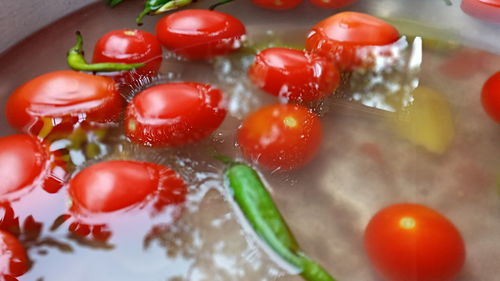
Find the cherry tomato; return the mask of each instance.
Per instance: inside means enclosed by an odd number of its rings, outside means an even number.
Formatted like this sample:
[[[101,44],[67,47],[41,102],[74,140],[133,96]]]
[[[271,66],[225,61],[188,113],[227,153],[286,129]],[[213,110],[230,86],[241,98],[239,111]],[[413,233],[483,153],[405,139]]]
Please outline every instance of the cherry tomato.
[[[190,59],[203,59],[226,54],[231,52],[240,48],[242,39],[246,33],[244,25],[237,19],[230,15],[217,11],[190,9],[173,13],[162,18],[156,25],[156,32],[159,40],[164,47],[180,55]]]
[[[134,161],[108,161],[99,163],[84,169],[73,178],[69,184],[69,193],[73,201],[72,210],[78,213],[106,213],[115,211],[143,203],[160,200],[166,204],[176,204],[184,202],[187,191],[187,188],[184,182],[175,172],[168,168],[163,166],[151,163]]]
[[[393,26],[382,20],[366,14],[354,12],[343,12],[334,15],[322,21],[313,27],[307,36],[306,45],[307,50],[316,54],[333,58],[342,70],[349,70],[363,64],[363,58],[357,55],[357,50],[362,47],[371,46],[380,46],[392,44],[400,38],[399,33]]]
[[[128,73],[128,76],[119,75],[127,81],[132,81],[143,76],[153,77],[157,74],[162,62],[162,48],[156,36],[148,32],[134,29],[124,29],[109,32],[100,38],[96,44],[94,49],[93,60],[94,63],[108,62],[125,63],[145,63],[145,66],[137,69],[133,72]]]
[[[1,263],[0,272],[0,277],[11,276],[18,276],[22,275],[28,271],[29,267],[29,261],[27,257],[25,249],[17,239],[17,238],[12,235],[6,231],[0,230],[0,265]]]
[[[175,83],[163,84],[146,89],[137,95],[127,107],[125,123],[126,135],[134,142],[149,146],[170,146],[186,144],[198,141],[206,137],[219,127],[226,115],[225,102],[221,91],[207,84],[192,82]]]
[[[303,0],[252,0],[253,3],[257,6],[264,8],[276,10],[284,10],[293,8],[299,5],[302,1]]]
[[[385,208],[378,212],[371,220],[365,230],[364,239],[365,248],[369,258],[375,268],[386,281],[406,281],[410,280],[421,281],[451,281],[457,276],[464,263],[465,255],[464,242],[459,232],[450,221],[437,212],[425,206],[416,204],[397,204]]]
[[[112,79],[73,71],[57,71],[38,76],[16,89],[7,101],[6,108],[7,120],[16,129],[37,135],[43,126],[43,119],[52,119],[52,123],[57,127],[70,127],[84,120],[91,122],[103,123],[111,121],[116,121],[122,109],[123,100]]]
[[[483,106],[485,110],[490,116],[494,120],[500,124],[500,72],[497,72],[487,80],[483,87],[482,91],[482,95],[481,97]]]
[[[286,97],[291,100],[300,101],[313,101],[333,93],[337,87],[340,81],[340,75],[336,66],[324,57],[312,56],[302,51],[283,48],[270,48],[259,52],[249,70],[249,76],[252,82],[265,91],[275,96]]]
[[[313,158],[320,146],[322,138],[322,127],[319,118],[305,107],[298,105],[271,105],[263,108],[248,116],[242,123],[238,132],[237,139],[241,149],[245,157],[254,161],[266,169],[285,171],[297,168],[303,166]]]
[[[309,0],[312,4],[318,7],[323,8],[341,8],[349,5],[354,3],[357,0]]]
[[[500,0],[462,0],[461,7],[464,12],[472,16],[477,18],[494,22],[500,23]]]
[[[37,138],[29,135],[14,135],[0,138],[0,178],[0,199],[18,199],[20,194],[18,192],[29,190],[38,186],[42,186],[49,192],[56,192],[62,186],[67,174],[62,163],[57,163],[51,155],[47,147],[40,142]]]

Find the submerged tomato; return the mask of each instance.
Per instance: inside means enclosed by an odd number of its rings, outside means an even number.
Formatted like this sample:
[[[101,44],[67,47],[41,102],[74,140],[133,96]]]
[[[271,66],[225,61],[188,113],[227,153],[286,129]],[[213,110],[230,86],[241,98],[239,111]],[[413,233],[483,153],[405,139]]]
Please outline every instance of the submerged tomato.
[[[8,100],[6,106],[7,121],[16,129],[34,134],[38,134],[43,125],[43,118],[52,119],[52,123],[57,126],[72,126],[83,120],[91,122],[103,123],[111,121],[116,121],[122,109],[123,100],[112,79],[73,71],[58,71],[45,74],[34,78],[15,90]]]
[[[357,0],[309,0],[312,4],[318,7],[323,8],[341,8],[354,3]]]
[[[221,12],[205,10],[190,9],[173,13],[162,18],[156,25],[156,33],[160,41],[163,46],[179,55],[192,59],[203,59],[226,54],[240,48],[246,31],[244,25],[237,19],[230,15]]]
[[[297,101],[313,101],[333,93],[337,87],[340,81],[340,75],[338,70],[334,64],[324,57],[312,56],[302,51],[283,48],[270,48],[259,52],[249,70],[249,76],[252,82],[265,91],[273,95],[287,98]]]
[[[488,79],[484,85],[482,90],[482,94],[481,98],[483,106],[485,110],[490,116],[494,120],[500,124],[500,72],[497,72]]]
[[[472,16],[477,18],[494,22],[500,23],[500,0],[462,0],[461,7],[464,12]]]
[[[157,37],[148,32],[134,29],[124,29],[109,32],[100,38],[96,44],[94,49],[93,60],[94,63],[108,62],[123,63],[145,63],[145,66],[137,69],[133,72],[128,73],[129,76],[124,76],[125,79],[137,79],[143,76],[147,76],[151,77],[157,74],[162,62],[162,49]]]
[[[457,276],[464,263],[465,255],[464,242],[459,232],[451,222],[440,214],[430,208],[416,204],[397,204],[385,208],[378,212],[370,221],[365,231],[364,240],[365,248],[369,258],[375,268],[386,281],[406,281],[410,280],[419,281],[451,281]]]
[[[163,166],[151,163],[134,161],[108,161],[96,164],[83,170],[72,179],[69,184],[69,193],[73,201],[72,210],[78,212],[103,213],[111,212],[126,208],[135,205],[152,201],[156,202],[160,201],[165,204],[176,204],[184,202],[187,191],[185,183],[175,172],[168,168]]]
[[[126,135],[134,142],[149,146],[170,146],[186,144],[198,141],[206,137],[219,127],[226,115],[225,103],[221,91],[207,84],[191,82],[182,82],[178,83],[171,83],[154,86],[143,91],[136,96],[127,107],[125,123]]]
[[[272,105],[261,109],[248,116],[242,123],[239,129],[237,139],[244,156],[256,162],[267,169],[284,171],[294,169],[302,166],[311,160],[319,149],[322,138],[322,127],[319,118],[305,107],[297,105]]]
[[[276,10],[284,10],[293,8],[299,5],[302,1],[303,0],[252,0],[253,3],[257,6],[264,8]]]
[[[12,276],[20,276],[27,272],[29,268],[29,261],[27,257],[26,252],[22,244],[18,241],[16,237],[5,231],[0,230],[0,265],[1,263],[0,272],[0,278],[8,276],[13,280]]]
[[[349,70],[363,63],[363,58],[358,56],[357,51],[359,48],[369,46],[382,46],[392,44],[400,38],[398,31],[393,26],[386,22],[370,15],[354,12],[343,12],[334,15],[322,21],[313,27],[307,36],[306,45],[306,49],[311,52],[334,59],[342,70]]]
[[[66,170],[61,166],[57,166],[58,163],[52,158],[47,147],[40,142],[37,138],[29,135],[15,135],[0,138],[0,199],[17,199],[17,191],[26,190],[40,186],[49,192],[56,192],[62,186],[66,176]]]

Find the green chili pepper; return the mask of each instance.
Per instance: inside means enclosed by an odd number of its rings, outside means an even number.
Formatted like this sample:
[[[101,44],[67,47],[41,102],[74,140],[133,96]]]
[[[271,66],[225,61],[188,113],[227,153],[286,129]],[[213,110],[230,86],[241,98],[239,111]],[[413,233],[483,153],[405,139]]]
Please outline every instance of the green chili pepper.
[[[84,57],[84,53],[82,48],[83,44],[83,39],[81,33],[77,31],[76,36],[77,41],[75,45],[68,51],[67,58],[67,62],[70,67],[75,70],[82,71],[103,72],[126,71],[142,67],[145,64],[141,63],[128,64],[120,63],[100,63],[88,64]]]
[[[301,250],[297,242],[265,187],[257,173],[250,166],[240,163],[234,163],[225,157],[220,160],[230,165],[225,173],[226,179],[233,198],[257,235],[283,259],[300,270],[300,274],[305,280],[312,281],[336,281],[322,267],[304,254]]]

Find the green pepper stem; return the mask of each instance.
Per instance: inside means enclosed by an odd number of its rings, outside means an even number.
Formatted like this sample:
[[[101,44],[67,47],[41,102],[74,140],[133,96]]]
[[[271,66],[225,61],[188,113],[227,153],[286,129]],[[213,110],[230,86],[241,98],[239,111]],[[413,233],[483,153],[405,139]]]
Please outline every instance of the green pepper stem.
[[[169,11],[174,10],[187,5],[191,4],[194,1],[190,0],[173,0],[168,2],[155,11],[155,14],[160,14]]]
[[[142,12],[137,16],[136,20],[136,24],[140,26],[141,25],[143,24],[143,21],[142,21],[144,17],[145,16],[151,12],[151,8],[148,6],[146,6]]]
[[[231,2],[235,0],[222,0],[220,1],[219,2],[214,4],[209,7],[209,10],[213,10],[220,6]]]
[[[146,64],[143,63],[135,63],[131,64],[117,63],[98,63],[90,64],[86,61],[84,57],[83,44],[83,38],[80,32],[78,30],[76,33],[76,44],[68,51],[67,58],[67,64],[74,70],[82,71],[103,72],[130,71],[130,70],[142,67]]]

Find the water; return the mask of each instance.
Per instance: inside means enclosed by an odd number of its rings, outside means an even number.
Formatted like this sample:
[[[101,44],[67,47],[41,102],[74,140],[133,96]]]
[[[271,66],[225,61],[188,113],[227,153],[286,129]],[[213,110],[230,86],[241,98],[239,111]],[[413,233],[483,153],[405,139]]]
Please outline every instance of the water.
[[[395,110],[382,106],[375,108],[363,106],[370,102],[356,98],[355,92],[366,88],[363,83],[344,84],[340,95],[313,106],[322,116],[325,136],[321,151],[313,161],[301,170],[281,174],[262,171],[272,191],[272,195],[304,250],[323,265],[339,280],[378,280],[369,265],[362,248],[362,236],[365,225],[374,213],[386,205],[401,202],[423,203],[438,210],[453,221],[462,233],[466,243],[468,261],[458,281],[493,280],[499,272],[497,261],[500,256],[500,203],[495,184],[500,172],[500,132],[497,125],[486,116],[480,104],[479,94],[482,83],[500,66],[500,57],[477,50],[444,44],[445,50],[424,48],[419,84],[437,90],[448,103],[452,116],[453,136],[443,153],[429,152],[437,140],[419,140],[423,145],[414,145],[415,139],[394,128]],[[43,226],[38,236],[21,235],[34,266],[19,280],[40,280],[51,281],[70,280],[167,280],[171,281],[228,280],[302,280],[288,272],[262,250],[252,236],[244,232],[223,194],[222,166],[211,158],[212,151],[219,151],[233,157],[240,157],[235,141],[234,133],[242,118],[261,106],[277,102],[275,98],[261,92],[248,82],[244,71],[252,59],[252,54],[240,54],[207,62],[187,63],[167,54],[168,58],[162,65],[160,81],[192,80],[212,83],[225,91],[229,98],[229,114],[222,126],[208,139],[200,143],[177,149],[149,149],[130,144],[120,135],[121,129],[116,127],[103,144],[106,150],[98,159],[89,161],[75,154],[73,158],[81,162],[80,169],[102,159],[130,159],[148,161],[166,165],[179,172],[189,185],[190,194],[186,206],[181,210],[173,208],[155,216],[144,214],[128,215],[126,222],[118,219],[101,230],[112,232],[111,237],[104,243],[71,235],[68,229],[74,220],[70,219],[55,229],[50,227],[58,216],[67,213],[68,201],[65,188],[56,194],[34,191],[12,206],[23,222],[31,213]],[[74,30],[80,30],[85,36],[85,48],[88,54],[98,38],[109,30],[135,27],[133,20],[135,13],[141,9],[141,1],[125,1],[123,5],[111,11],[99,2],[42,30],[0,56],[0,104],[4,104],[10,92],[22,83],[45,72],[66,69],[64,54],[73,43]],[[323,10],[306,11],[298,17],[297,11],[279,13],[261,10],[243,2],[221,8],[236,15],[248,26],[249,42],[275,41],[294,46],[301,45],[306,30],[329,13]],[[13,134],[2,115],[0,121],[0,136]],[[156,18],[146,18],[142,29],[153,32]],[[386,100],[384,105],[394,105],[393,100]],[[26,233],[38,233],[28,226]],[[371,92],[388,90],[374,87]]]

